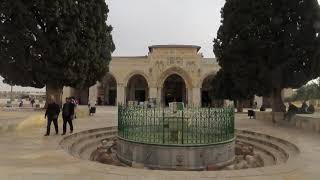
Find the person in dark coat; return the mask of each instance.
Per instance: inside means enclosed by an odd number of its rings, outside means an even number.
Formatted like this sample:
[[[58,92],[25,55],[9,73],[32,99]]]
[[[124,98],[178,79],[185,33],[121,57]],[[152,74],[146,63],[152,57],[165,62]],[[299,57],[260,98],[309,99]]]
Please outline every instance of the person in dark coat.
[[[75,105],[71,102],[71,98],[66,98],[66,102],[63,106],[62,112],[63,122],[63,134],[61,135],[65,135],[66,133],[66,127],[67,123],[69,124],[70,128],[70,133],[73,133],[73,125],[72,121],[74,117],[75,111]]]
[[[289,103],[288,110],[284,117],[284,119],[288,119],[286,120],[291,121],[292,117],[296,115],[299,110],[299,108],[294,105],[290,102]]]
[[[58,134],[58,119],[60,111],[60,108],[58,104],[57,105],[53,97],[51,97],[51,101],[48,105],[45,114],[45,119],[46,117],[48,121],[47,124],[47,130],[45,136],[49,136],[50,134],[51,122],[53,122],[55,129],[56,134]]]

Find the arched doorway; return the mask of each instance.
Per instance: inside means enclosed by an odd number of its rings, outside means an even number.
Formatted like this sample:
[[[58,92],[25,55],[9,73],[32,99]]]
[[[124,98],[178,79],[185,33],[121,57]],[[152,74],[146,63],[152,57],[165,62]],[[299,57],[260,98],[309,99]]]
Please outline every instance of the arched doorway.
[[[213,98],[213,93],[214,93],[212,89],[212,84],[213,78],[216,76],[213,74],[211,74],[204,79],[202,83],[201,94],[201,103],[202,107],[222,107],[224,102],[223,99],[217,99]]]
[[[110,74],[106,77],[105,81],[106,83],[105,90],[105,94],[104,99],[105,97],[105,103],[106,105],[110,105],[114,106],[116,105],[117,93],[117,83],[115,77]]]
[[[184,102],[184,104],[187,104],[187,92],[186,85],[184,79],[180,76],[176,74],[174,74],[167,77],[167,78],[164,82],[163,86],[162,95],[163,102],[165,106],[168,106],[170,102]]]
[[[114,106],[116,105],[117,97],[117,84],[116,80],[114,76],[108,73],[104,78],[102,82],[101,81],[101,86],[99,87],[98,98],[98,104],[103,105],[109,105]]]
[[[148,82],[147,81],[144,76],[137,74],[139,75],[135,75],[130,78],[127,84],[126,91],[126,99],[127,103],[129,101],[144,102],[148,100],[149,92]]]

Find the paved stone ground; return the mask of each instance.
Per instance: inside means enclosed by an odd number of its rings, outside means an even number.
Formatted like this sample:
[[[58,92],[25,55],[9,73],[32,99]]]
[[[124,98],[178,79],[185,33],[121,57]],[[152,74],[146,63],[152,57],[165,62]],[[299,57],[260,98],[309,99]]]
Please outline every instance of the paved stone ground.
[[[235,171],[203,172],[185,172],[163,171],[154,171],[110,166],[84,160],[76,159],[60,148],[58,144],[62,138],[60,135],[53,135],[49,137],[44,137],[45,125],[45,121],[40,122],[32,120],[33,114],[25,112],[23,116],[31,122],[20,121],[28,125],[10,131],[0,132],[0,179],[3,180],[60,180],[70,179],[83,180],[110,179],[114,180],[138,180],[142,179],[155,180],[162,180],[166,179],[175,180],[207,180],[211,179],[216,180],[314,180],[320,180],[320,134],[311,133],[292,128],[275,126],[268,122],[259,122],[249,119],[243,114],[236,116],[236,127],[238,128],[261,132],[285,139],[297,145],[301,151],[301,155],[296,159],[286,164],[270,167],[255,169]],[[88,129],[112,126],[117,124],[116,108],[112,107],[105,107],[103,108],[98,108],[96,116],[73,120],[76,132]],[[33,123],[37,124],[41,123],[41,126],[31,126]],[[0,119],[6,119],[4,115],[0,114]],[[16,117],[12,113],[10,117]],[[59,125],[61,130],[61,120]],[[21,118],[18,114],[17,119]],[[0,126],[2,121],[0,120]]]

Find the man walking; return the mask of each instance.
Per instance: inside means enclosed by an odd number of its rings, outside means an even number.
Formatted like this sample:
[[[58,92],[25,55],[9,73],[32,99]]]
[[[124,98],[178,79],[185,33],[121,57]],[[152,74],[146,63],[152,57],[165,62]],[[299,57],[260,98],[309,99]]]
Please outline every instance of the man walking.
[[[63,120],[63,134],[61,135],[65,135],[66,133],[66,127],[67,123],[69,124],[70,128],[70,133],[73,133],[73,125],[72,121],[74,116],[75,107],[73,103],[71,103],[71,99],[70,98],[66,98],[66,102],[63,106],[62,112]]]
[[[50,134],[51,122],[53,122],[55,129],[56,134],[58,134],[58,117],[60,112],[60,108],[58,104],[57,105],[53,97],[51,97],[50,101],[51,101],[48,105],[45,114],[45,118],[49,119],[48,120],[47,125],[47,130],[45,136],[49,136]]]

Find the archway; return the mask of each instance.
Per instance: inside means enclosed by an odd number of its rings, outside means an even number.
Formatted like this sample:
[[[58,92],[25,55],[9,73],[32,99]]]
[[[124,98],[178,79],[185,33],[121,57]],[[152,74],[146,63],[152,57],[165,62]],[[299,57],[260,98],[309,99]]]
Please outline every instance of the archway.
[[[162,97],[164,105],[168,106],[170,102],[184,102],[186,105],[187,103],[187,92],[186,85],[184,79],[180,76],[176,74],[171,74],[164,82],[162,92]]]
[[[116,105],[117,93],[117,83],[115,77],[110,74],[108,75],[107,76],[105,80],[106,85],[105,88],[105,104],[107,105],[111,105],[115,106]]]
[[[97,100],[99,105],[109,105],[114,106],[116,105],[117,93],[117,84],[116,80],[114,76],[108,73],[103,79],[99,88],[98,96],[98,100]]]
[[[203,80],[201,88],[201,103],[202,107],[222,107],[224,102],[221,98],[221,100],[213,98],[213,93],[214,93],[212,89],[212,83],[213,79],[215,76],[215,74],[210,74],[212,75],[209,75]]]
[[[133,75],[129,80],[127,84],[126,91],[126,99],[127,103],[129,101],[144,102],[148,100],[149,92],[148,82],[147,81],[144,76],[143,76],[139,74],[135,74],[137,75]]]

